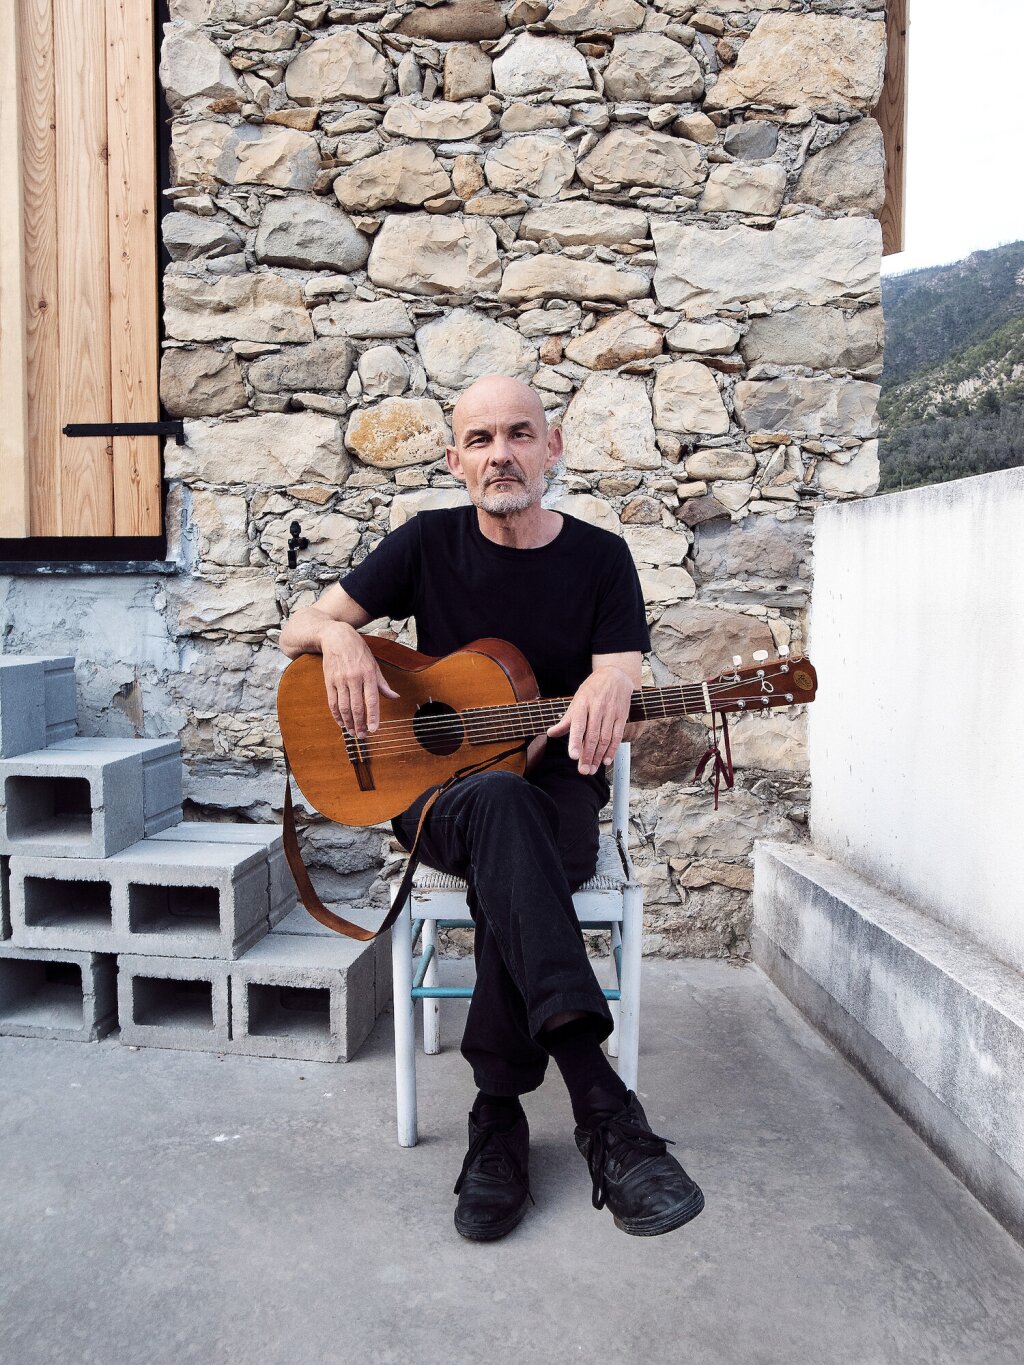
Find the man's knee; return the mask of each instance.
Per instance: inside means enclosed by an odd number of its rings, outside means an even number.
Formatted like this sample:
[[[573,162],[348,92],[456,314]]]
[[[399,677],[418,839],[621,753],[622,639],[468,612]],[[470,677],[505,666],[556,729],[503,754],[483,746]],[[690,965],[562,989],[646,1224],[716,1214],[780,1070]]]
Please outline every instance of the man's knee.
[[[553,833],[557,833],[559,822],[557,806],[549,796],[520,775],[507,770],[497,770],[476,775],[472,780],[474,785],[475,809],[485,816],[497,816],[506,819],[522,813],[535,818],[536,811],[541,811]]]

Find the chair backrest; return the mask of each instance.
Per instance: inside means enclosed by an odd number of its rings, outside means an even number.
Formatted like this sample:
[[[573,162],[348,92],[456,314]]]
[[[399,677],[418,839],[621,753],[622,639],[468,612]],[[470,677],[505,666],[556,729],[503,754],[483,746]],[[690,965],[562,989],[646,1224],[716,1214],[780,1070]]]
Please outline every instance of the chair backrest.
[[[629,742],[621,742],[618,748],[613,763],[612,784],[612,824],[614,836],[621,839],[623,844],[628,846],[628,821],[629,815],[631,754]]]

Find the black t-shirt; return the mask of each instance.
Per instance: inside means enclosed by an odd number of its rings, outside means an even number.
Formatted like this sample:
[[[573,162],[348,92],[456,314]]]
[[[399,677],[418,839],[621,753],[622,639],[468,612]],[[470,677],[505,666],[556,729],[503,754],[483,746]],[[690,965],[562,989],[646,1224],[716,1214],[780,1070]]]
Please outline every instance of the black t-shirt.
[[[563,526],[552,541],[539,548],[515,549],[494,543],[480,531],[476,507],[470,505],[421,512],[390,534],[341,581],[342,588],[373,617],[415,618],[419,651],[442,657],[480,637],[498,637],[520,648],[533,669],[542,696],[570,698],[592,670],[591,654],[649,650],[651,646],[639,578],[627,544],[619,536],[563,513]],[[547,742],[553,757],[567,754],[565,737]],[[606,776],[601,772],[590,777],[607,791]]]

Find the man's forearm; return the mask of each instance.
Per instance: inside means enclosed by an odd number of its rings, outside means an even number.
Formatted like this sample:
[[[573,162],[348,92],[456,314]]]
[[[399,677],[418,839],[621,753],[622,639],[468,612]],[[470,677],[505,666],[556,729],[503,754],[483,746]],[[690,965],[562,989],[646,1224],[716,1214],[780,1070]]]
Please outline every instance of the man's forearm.
[[[348,630],[355,630],[352,626],[340,622],[314,605],[300,609],[290,616],[281,629],[278,646],[291,658],[307,652],[322,653],[322,633],[325,628]]]

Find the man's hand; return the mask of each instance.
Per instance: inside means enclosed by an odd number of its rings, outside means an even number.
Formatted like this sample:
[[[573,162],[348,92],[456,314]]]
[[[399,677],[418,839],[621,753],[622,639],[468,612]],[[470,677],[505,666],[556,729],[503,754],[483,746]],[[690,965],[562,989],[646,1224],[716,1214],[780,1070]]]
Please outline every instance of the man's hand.
[[[568,733],[568,753],[571,758],[579,760],[578,767],[581,774],[589,775],[597,771],[601,763],[610,764],[622,739],[630,706],[630,699],[636,685],[629,673],[614,665],[598,666],[578,689],[562,719],[546,731],[548,737]]]
[[[320,638],[325,683],[330,710],[336,721],[352,734],[362,738],[379,727],[379,694],[397,699],[399,695],[386,682],[372,653],[360,633],[349,624],[333,622],[321,629]]]

